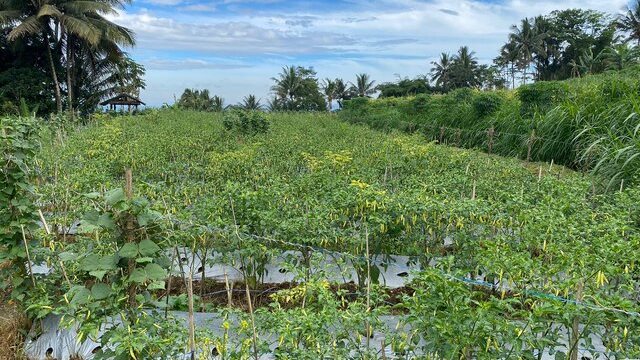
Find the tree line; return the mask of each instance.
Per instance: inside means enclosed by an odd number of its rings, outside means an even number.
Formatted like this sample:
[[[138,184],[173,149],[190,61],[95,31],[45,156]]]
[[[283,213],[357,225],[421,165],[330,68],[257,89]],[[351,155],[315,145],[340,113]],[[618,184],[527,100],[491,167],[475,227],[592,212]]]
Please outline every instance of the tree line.
[[[191,110],[219,112],[228,109],[235,109],[279,111],[317,111],[332,110],[334,101],[341,107],[344,100],[348,100],[357,97],[369,97],[377,91],[375,83],[367,73],[356,74],[355,82],[348,82],[340,78],[319,80],[314,69],[291,65],[283,67],[278,76],[272,78],[274,85],[270,88],[273,96],[264,103],[254,95],[245,96],[239,104],[224,106],[224,100],[217,95],[211,96],[208,90],[185,89],[176,103],[178,107]]]
[[[354,82],[347,82],[340,78],[319,80],[314,69],[297,66],[286,66],[273,80],[274,84],[271,89],[273,96],[263,104],[253,95],[246,96],[241,103],[229,107],[248,109],[264,109],[272,111],[308,111],[331,110],[334,100],[341,109],[344,100],[360,97],[370,97],[377,93],[379,97],[400,97],[420,94],[443,93],[462,88],[475,88],[485,90],[512,88],[533,81],[561,80],[614,70],[621,70],[640,63],[640,0],[636,2],[626,13],[616,17],[598,11],[577,9],[555,11],[549,14],[521,20],[519,24],[512,26],[506,42],[491,64],[480,64],[475,52],[467,46],[461,46],[455,54],[441,53],[438,60],[431,62],[430,73],[412,79],[404,78],[376,85],[368,74],[357,74]],[[179,106],[203,110],[220,111],[225,110],[219,97],[209,98],[208,91],[199,91],[187,89],[178,102]],[[198,101],[198,95],[205,98]],[[194,105],[201,102],[202,106]]]
[[[135,45],[135,37],[131,30],[109,21],[106,16],[129,4],[131,0],[0,0],[0,113],[34,113],[45,114],[54,112],[85,113],[94,111],[101,100],[118,93],[128,93],[138,97],[139,90],[145,88],[144,67],[131,59],[123,49]]]

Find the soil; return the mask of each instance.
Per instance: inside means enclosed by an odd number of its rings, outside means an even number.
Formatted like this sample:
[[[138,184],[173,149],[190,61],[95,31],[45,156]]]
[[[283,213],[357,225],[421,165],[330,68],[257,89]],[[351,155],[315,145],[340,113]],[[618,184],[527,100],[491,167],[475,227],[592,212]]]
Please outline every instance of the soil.
[[[223,307],[229,305],[229,301],[226,284],[212,279],[205,279],[204,284],[198,280],[193,282],[194,295],[199,296],[203,307]],[[296,283],[288,282],[282,283],[270,283],[260,284],[250,287],[249,291],[253,307],[255,308],[268,306],[273,301],[271,296],[279,291],[291,289],[299,285]],[[359,299],[363,301],[366,297],[365,290],[360,290],[357,284],[353,283],[347,283],[345,284],[331,284],[330,289],[335,293],[342,292],[344,298],[348,303]],[[231,305],[248,311],[247,294],[246,288],[244,283],[235,283],[230,284],[231,290]],[[403,296],[413,294],[414,290],[408,287],[402,287],[394,289],[382,289],[386,296],[385,305],[392,306],[396,305],[402,302]],[[187,288],[184,280],[180,277],[172,277],[171,284],[170,295],[176,296],[187,293]],[[157,294],[163,297],[164,294]]]

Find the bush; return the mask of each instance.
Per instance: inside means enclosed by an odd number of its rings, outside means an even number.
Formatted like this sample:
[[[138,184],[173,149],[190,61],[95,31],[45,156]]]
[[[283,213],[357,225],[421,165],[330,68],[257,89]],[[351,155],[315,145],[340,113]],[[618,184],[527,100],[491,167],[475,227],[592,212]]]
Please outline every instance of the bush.
[[[482,118],[492,115],[501,107],[503,103],[503,98],[499,94],[495,93],[485,92],[481,92],[475,96],[472,103],[475,113],[477,117]]]
[[[536,83],[524,85],[517,89],[517,94],[522,104],[521,110],[523,114],[531,115],[536,111],[546,111],[566,98],[570,88],[566,82],[552,81],[542,81]]]
[[[232,110],[225,113],[223,120],[223,125],[227,131],[236,131],[243,134],[250,135],[265,133],[269,130],[269,123],[264,113],[257,111]]]

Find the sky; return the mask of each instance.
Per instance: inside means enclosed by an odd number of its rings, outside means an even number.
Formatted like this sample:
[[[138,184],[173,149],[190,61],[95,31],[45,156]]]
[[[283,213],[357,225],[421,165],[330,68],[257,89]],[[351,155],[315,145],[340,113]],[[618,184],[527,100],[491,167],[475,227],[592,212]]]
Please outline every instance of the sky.
[[[132,4],[110,16],[114,22],[132,29],[136,33],[137,46],[126,50],[134,59],[145,66],[147,87],[141,93],[142,100],[152,106],[172,104],[185,88],[207,89],[225,99],[225,104],[238,103],[245,95],[254,94],[266,104],[274,77],[287,65],[313,67],[320,79],[337,77],[354,82],[356,73],[367,73],[378,83],[427,74],[433,61],[443,52],[455,53],[460,46],[467,45],[473,50],[481,63],[490,63],[506,40],[511,26],[521,19],[568,8],[587,8],[617,14],[626,8],[628,0],[322,0],[285,1],[281,0],[134,0]]]

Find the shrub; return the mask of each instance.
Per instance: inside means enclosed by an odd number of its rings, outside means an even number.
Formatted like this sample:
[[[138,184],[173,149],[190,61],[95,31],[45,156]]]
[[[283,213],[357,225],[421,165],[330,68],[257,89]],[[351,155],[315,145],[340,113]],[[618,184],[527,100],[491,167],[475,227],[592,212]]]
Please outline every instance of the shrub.
[[[477,94],[474,98],[472,103],[475,113],[477,117],[482,118],[492,115],[501,107],[504,101],[502,97],[496,93],[486,92],[482,92]]]
[[[233,110],[225,113],[223,120],[223,125],[227,131],[236,131],[242,133],[242,134],[253,135],[261,133],[266,133],[269,129],[269,123],[264,113],[257,111],[253,111]]]
[[[522,85],[517,91],[518,97],[522,103],[521,111],[525,114],[532,115],[536,110],[541,111],[547,110],[560,102],[566,97],[569,91],[568,83],[564,82],[552,81],[542,81],[532,84]]]

